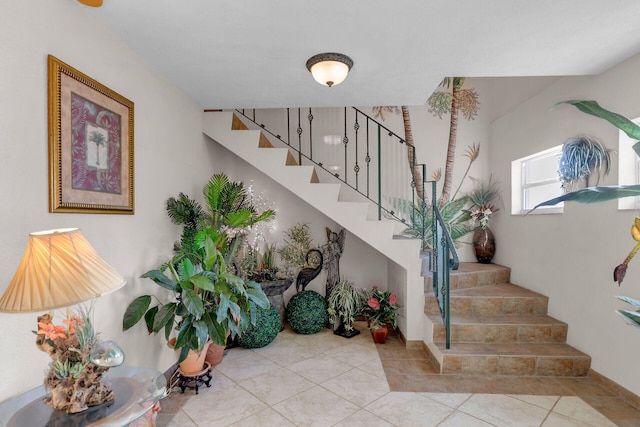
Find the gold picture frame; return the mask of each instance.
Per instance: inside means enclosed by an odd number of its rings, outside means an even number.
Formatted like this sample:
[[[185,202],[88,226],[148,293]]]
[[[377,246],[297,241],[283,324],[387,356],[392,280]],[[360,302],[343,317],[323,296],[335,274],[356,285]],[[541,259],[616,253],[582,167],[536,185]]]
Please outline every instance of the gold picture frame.
[[[49,154],[49,212],[60,213],[134,214],[134,103],[49,54],[48,62]]]

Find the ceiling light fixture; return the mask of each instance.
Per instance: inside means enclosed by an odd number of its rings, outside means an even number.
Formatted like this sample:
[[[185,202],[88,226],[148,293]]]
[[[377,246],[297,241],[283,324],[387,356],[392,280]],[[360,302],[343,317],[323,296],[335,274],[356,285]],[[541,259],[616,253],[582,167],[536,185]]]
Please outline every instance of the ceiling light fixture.
[[[89,6],[94,7],[98,7],[102,6],[103,2],[103,0],[78,0],[79,3]]]
[[[339,84],[344,81],[353,65],[353,60],[344,54],[336,53],[323,53],[312,56],[307,62],[306,66],[316,81],[321,84],[331,87]]]

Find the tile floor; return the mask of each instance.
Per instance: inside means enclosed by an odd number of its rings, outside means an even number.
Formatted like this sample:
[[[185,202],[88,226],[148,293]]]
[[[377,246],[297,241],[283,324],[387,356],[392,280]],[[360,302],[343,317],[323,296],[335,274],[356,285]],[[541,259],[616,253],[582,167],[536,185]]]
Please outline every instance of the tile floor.
[[[594,426],[640,426],[640,412],[592,379],[467,377],[437,374],[423,352],[418,350],[407,350],[396,336],[391,336],[385,345],[375,345],[365,324],[357,324],[361,334],[351,339],[335,336],[328,329],[314,335],[298,335],[286,327],[268,347],[252,350],[239,348],[229,349],[222,363],[212,370],[213,382],[210,388],[202,387],[198,396],[190,389],[183,394],[176,388],[161,403],[162,409],[157,418],[157,427],[254,426],[428,426],[454,427],[507,426]]]

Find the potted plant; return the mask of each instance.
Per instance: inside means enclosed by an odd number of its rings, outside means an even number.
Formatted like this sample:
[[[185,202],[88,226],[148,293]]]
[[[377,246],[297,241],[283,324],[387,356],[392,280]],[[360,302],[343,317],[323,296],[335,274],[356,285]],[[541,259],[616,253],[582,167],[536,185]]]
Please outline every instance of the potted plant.
[[[204,207],[181,192],[177,198],[168,198],[166,205],[167,213],[174,224],[183,225],[183,230],[180,241],[174,245],[175,253],[190,257],[194,263],[199,262],[195,245],[195,236],[207,226],[219,232],[215,237],[216,247],[223,255],[228,265],[232,265],[238,252],[241,248],[248,228],[260,222],[271,220],[276,214],[270,208],[259,213],[252,203],[247,190],[242,182],[230,181],[226,174],[214,174],[203,189],[203,196],[206,203]]]
[[[277,250],[275,244],[266,243],[262,254],[255,248],[248,246],[240,261],[240,268],[244,276],[249,280],[257,282],[267,296],[271,305],[280,313],[281,323],[280,330],[284,329],[285,313],[284,294],[292,283],[292,278],[288,277],[285,272],[277,267],[276,262],[276,258]]]
[[[357,335],[361,332],[352,326],[356,316],[362,313],[367,300],[367,293],[362,289],[355,288],[352,283],[343,278],[332,290],[328,298],[328,306],[329,322],[334,326],[334,334],[349,338]]]
[[[216,246],[221,232],[211,227],[206,227],[194,237],[194,255],[201,261],[195,265],[189,256],[178,255],[170,262],[164,264],[158,269],[148,271],[142,277],[149,278],[159,286],[172,292],[172,298],[165,302],[159,302],[151,307],[152,295],[140,295],[127,307],[123,319],[123,330],[128,330],[140,321],[143,317],[150,333],[164,332],[165,337],[169,342],[173,330],[177,331],[173,347],[180,352],[178,363],[183,362],[190,351],[202,352],[209,341],[221,346],[225,345],[228,336],[235,337],[241,334],[252,323],[256,322],[256,306],[264,308],[270,306],[265,294],[256,283],[245,281],[228,270],[224,258]]]
[[[396,326],[396,311],[399,307],[397,301],[397,297],[393,292],[381,290],[374,286],[369,294],[365,308],[365,316],[367,317],[372,334],[376,343],[385,343],[388,335],[388,325],[391,325],[395,330]]]
[[[499,183],[495,181],[490,177],[488,181],[476,179],[474,187],[466,196],[471,204],[471,217],[473,222],[476,227],[472,238],[476,259],[481,263],[490,263],[495,255],[495,237],[492,231],[488,226],[491,215],[500,209],[496,207],[496,203],[500,198],[501,188]]]

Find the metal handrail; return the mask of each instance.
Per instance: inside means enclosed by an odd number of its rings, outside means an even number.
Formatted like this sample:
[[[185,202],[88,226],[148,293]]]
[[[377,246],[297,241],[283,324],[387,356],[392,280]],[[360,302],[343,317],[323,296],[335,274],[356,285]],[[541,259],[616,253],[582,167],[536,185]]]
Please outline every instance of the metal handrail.
[[[431,206],[432,216],[431,220],[433,241],[432,246],[432,261],[431,266],[433,291],[439,306],[441,315],[445,329],[445,341],[446,349],[450,349],[450,271],[458,269],[460,262],[454,243],[447,229],[446,224],[440,212],[436,195],[436,182],[431,180],[432,192],[432,196]],[[423,209],[427,202],[423,202]]]

